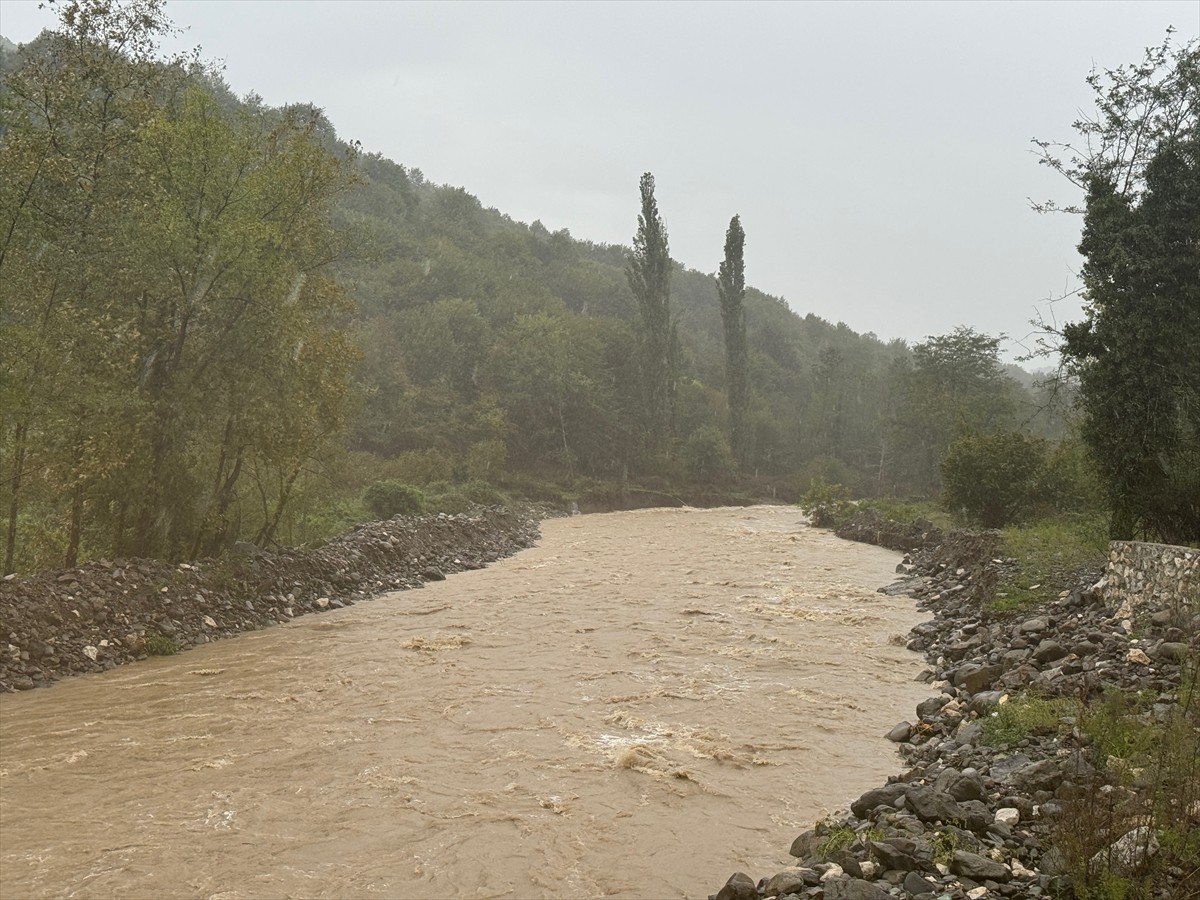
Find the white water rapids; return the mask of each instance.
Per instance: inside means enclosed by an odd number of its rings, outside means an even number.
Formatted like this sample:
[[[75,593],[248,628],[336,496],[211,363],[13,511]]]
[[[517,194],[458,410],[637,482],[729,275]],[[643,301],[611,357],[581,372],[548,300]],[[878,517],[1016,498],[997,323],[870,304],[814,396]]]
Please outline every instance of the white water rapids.
[[[787,848],[797,833],[901,768],[884,734],[926,696],[919,657],[904,650],[902,636],[921,618],[910,601],[874,592],[891,579],[899,555],[804,527],[794,507],[706,510],[657,509],[545,521],[540,545],[482,570],[172,656],[65,681],[49,689],[0,697],[0,892],[6,897],[394,898],[705,897],[737,870],[767,876],[788,863]]]

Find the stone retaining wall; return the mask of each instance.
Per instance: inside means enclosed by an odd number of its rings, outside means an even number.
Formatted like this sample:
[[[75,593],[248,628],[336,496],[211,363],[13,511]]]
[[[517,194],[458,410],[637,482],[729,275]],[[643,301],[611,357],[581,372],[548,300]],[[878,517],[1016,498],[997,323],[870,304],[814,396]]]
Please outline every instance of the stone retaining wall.
[[[1108,561],[1102,589],[1104,599],[1114,608],[1128,602],[1131,608],[1145,605],[1154,610],[1187,610],[1200,604],[1200,549],[1189,547],[1130,541],[1111,541],[1109,547]]]

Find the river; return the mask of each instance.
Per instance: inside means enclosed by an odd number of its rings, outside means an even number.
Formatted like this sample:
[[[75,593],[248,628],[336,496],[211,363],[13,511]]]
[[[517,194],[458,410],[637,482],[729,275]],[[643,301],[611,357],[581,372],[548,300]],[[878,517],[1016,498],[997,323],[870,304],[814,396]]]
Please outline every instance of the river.
[[[479,571],[187,652],[65,681],[45,690],[0,696],[0,892],[6,897],[392,898],[705,897],[737,869],[764,876],[788,863],[787,847],[797,833],[902,767],[893,745],[880,737],[929,693],[915,681],[922,659],[903,649],[903,635],[922,618],[910,601],[874,592],[892,578],[898,554],[806,528],[794,506],[704,510],[657,509],[546,520],[540,545]]]

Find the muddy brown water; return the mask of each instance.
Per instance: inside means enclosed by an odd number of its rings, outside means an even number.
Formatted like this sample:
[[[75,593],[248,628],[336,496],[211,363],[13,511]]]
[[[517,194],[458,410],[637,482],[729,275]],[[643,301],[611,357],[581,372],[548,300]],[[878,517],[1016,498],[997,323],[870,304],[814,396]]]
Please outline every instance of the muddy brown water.
[[[793,507],[706,510],[656,509],[546,521],[540,545],[480,571],[188,652],[61,683],[47,690],[0,697],[0,894],[6,897],[199,897],[214,900],[296,897],[705,897],[737,869],[759,877],[787,863],[786,847],[799,831],[901,768],[893,747],[880,737],[928,694],[914,679],[922,663],[898,641],[920,618],[911,601],[874,592],[892,578],[898,554],[805,528]]]

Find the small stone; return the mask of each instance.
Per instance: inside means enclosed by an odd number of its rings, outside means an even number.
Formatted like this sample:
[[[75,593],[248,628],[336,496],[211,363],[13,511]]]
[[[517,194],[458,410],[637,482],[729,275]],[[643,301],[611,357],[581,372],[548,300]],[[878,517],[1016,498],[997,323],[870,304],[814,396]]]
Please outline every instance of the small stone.
[[[994,821],[1005,825],[1010,828],[1015,827],[1020,821],[1020,813],[1018,809],[1010,807],[1006,807],[997,810],[995,814]]]
[[[835,863],[830,863],[826,871],[821,874],[820,879],[822,883],[841,878],[845,874],[843,868]]]
[[[1133,648],[1125,655],[1126,662],[1142,665],[1150,665],[1151,661],[1145,652],[1139,648]]]
[[[330,604],[330,598],[326,597],[320,597],[315,600],[316,606],[322,609],[327,608]]]
[[[906,721],[902,721],[895,726],[886,736],[889,741],[900,743],[908,740],[912,733],[912,724]]]
[[[88,645],[83,648],[83,654],[92,661],[96,660],[99,652],[97,647],[92,645]]]
[[[207,627],[217,628],[217,623],[213,618],[209,616],[203,616],[203,622]]]

